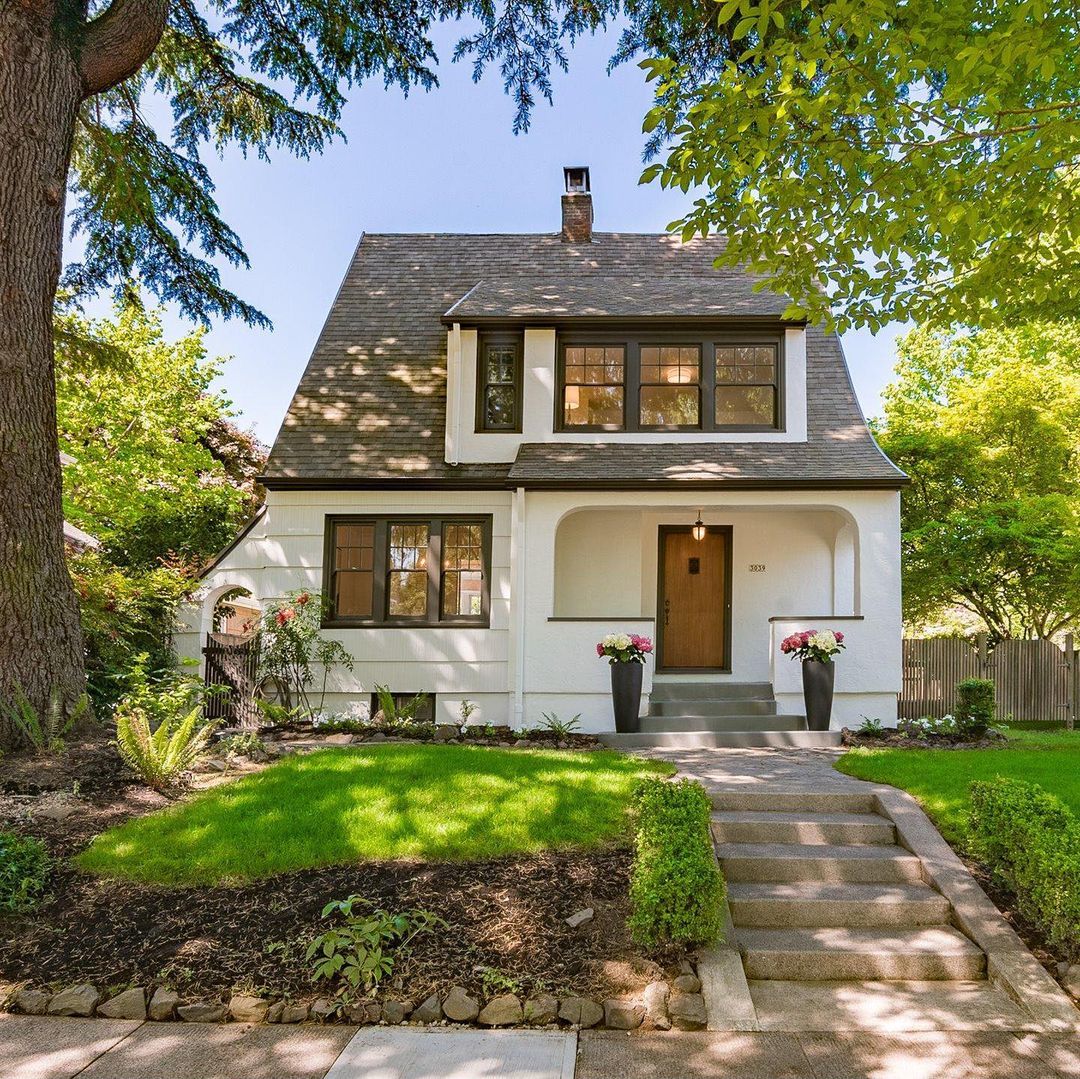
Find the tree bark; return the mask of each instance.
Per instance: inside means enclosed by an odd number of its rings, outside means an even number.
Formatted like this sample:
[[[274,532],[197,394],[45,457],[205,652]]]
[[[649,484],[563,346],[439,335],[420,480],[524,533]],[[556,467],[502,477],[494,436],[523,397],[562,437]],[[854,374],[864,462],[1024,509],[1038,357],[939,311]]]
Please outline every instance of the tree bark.
[[[17,685],[39,711],[48,707],[50,695],[58,692],[69,707],[84,689],[83,648],[78,605],[65,560],[59,453],[55,414],[55,383],[52,326],[53,306],[61,268],[65,189],[75,121],[84,90],[77,59],[54,29],[51,4],[0,3],[0,699],[7,700]]]

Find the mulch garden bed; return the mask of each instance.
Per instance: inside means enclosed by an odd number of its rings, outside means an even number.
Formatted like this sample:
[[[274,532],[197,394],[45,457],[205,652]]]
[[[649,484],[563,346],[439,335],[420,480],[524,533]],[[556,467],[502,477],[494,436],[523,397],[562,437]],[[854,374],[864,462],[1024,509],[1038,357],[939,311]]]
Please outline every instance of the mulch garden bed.
[[[1000,748],[1007,743],[1005,736],[996,731],[988,731],[982,738],[972,739],[957,735],[948,735],[928,734],[916,737],[893,728],[886,728],[879,734],[862,734],[843,727],[841,734],[841,744],[846,747],[921,749],[949,749],[960,750]]]
[[[419,1001],[434,990],[457,984],[490,997],[493,971],[523,992],[574,993],[598,997],[638,990],[661,973],[661,968],[633,947],[625,927],[630,853],[627,849],[558,852],[468,863],[371,863],[306,870],[236,887],[169,889],[105,880],[76,871],[67,859],[106,828],[169,804],[169,799],[142,786],[125,770],[103,737],[76,745],[60,757],[7,756],[0,760],[0,827],[40,837],[56,858],[47,901],[30,916],[0,918],[0,982],[56,986],[86,981],[105,987],[166,984],[188,998],[225,999],[236,989],[310,998],[327,988],[312,983],[303,951],[311,938],[327,927],[320,914],[327,902],[357,893],[387,910],[425,909],[444,919],[450,928],[419,937],[384,989]],[[575,929],[566,924],[566,917],[591,906],[595,919]]]

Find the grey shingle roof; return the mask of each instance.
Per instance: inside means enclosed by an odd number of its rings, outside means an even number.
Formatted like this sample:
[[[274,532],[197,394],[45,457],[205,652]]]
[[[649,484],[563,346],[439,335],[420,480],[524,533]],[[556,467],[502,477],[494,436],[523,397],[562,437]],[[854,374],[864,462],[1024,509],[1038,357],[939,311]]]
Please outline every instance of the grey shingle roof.
[[[596,318],[715,317],[780,318],[789,301],[768,289],[755,293],[750,275],[715,272],[709,277],[656,278],[620,276],[599,280],[574,281],[563,278],[518,277],[506,280],[482,280],[446,311],[443,322],[492,319],[567,318]]]
[[[589,244],[564,243],[557,235],[386,234],[365,236],[359,245],[277,437],[264,476],[270,486],[453,485],[467,487],[576,481],[669,482],[767,483],[790,479],[796,482],[901,483],[904,477],[878,452],[858,408],[837,339],[812,328],[807,329],[809,443],[666,444],[595,447],[549,443],[523,446],[515,464],[446,464],[444,458],[446,331],[440,319],[456,302],[460,319],[484,317],[463,306],[471,301],[505,313],[509,305],[565,302],[576,309],[558,317],[587,317],[588,308],[624,317],[693,314],[689,307],[701,304],[703,316],[740,318],[753,314],[778,316],[787,302],[768,293],[753,293],[748,275],[711,269],[723,242],[719,237],[682,244],[669,235],[596,233]],[[630,301],[650,281],[657,300]],[[680,296],[693,298],[678,310],[673,309]],[[549,298],[557,282],[564,299]]]

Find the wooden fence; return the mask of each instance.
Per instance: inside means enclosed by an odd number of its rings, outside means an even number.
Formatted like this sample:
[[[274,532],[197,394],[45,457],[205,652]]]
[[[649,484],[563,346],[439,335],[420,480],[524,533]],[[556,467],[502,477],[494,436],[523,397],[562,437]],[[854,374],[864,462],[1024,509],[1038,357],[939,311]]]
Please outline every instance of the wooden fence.
[[[1070,634],[1062,648],[1046,640],[1003,640],[991,649],[984,634],[973,639],[959,638],[908,639],[903,642],[903,689],[898,703],[900,719],[942,715],[955,710],[955,684],[967,677],[989,678],[995,682],[998,719],[1056,721],[1074,727],[1080,702],[1080,659]]]
[[[205,718],[222,720],[230,726],[258,726],[261,714],[255,703],[257,672],[257,655],[250,637],[219,633],[208,633],[203,652],[205,659],[205,682],[208,687],[225,687],[208,695],[204,708]]]

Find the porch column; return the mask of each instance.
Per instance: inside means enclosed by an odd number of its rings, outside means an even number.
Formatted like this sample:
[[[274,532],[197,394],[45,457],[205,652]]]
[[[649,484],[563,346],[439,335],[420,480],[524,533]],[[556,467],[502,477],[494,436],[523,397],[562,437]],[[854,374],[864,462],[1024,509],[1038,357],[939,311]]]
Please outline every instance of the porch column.
[[[834,541],[833,556],[833,613],[837,616],[858,614],[858,571],[857,532],[856,527],[849,520],[838,528]]]

